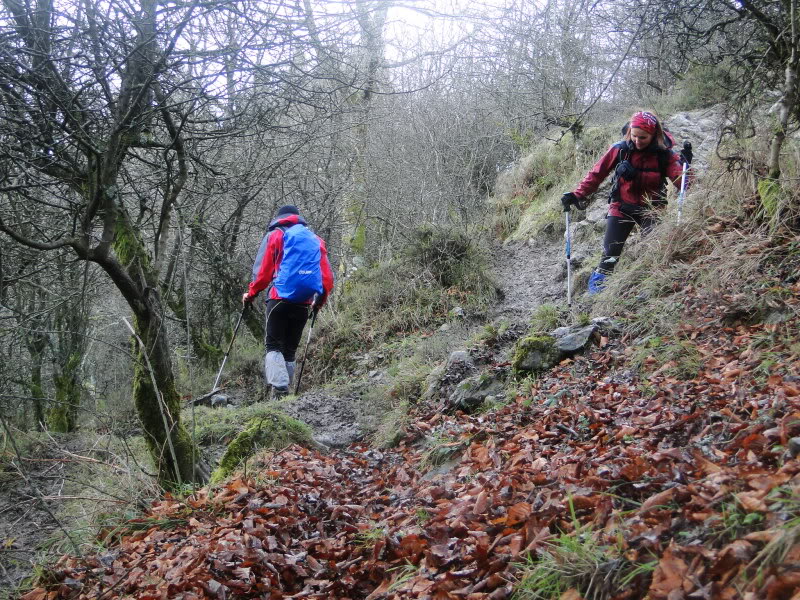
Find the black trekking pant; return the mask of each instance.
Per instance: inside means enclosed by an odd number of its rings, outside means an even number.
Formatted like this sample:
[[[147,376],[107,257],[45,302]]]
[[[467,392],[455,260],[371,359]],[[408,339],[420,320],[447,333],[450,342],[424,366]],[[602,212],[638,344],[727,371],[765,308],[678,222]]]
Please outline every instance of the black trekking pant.
[[[604,274],[609,274],[613,271],[622,252],[624,245],[635,225],[639,226],[644,236],[651,231],[657,222],[656,215],[650,210],[633,212],[629,214],[625,213],[625,217],[608,216],[603,243],[603,255],[597,270]]]
[[[266,306],[266,352],[276,351],[281,352],[286,362],[293,362],[299,345],[304,327],[308,318],[309,310],[309,304],[297,304],[281,300],[270,299]]]

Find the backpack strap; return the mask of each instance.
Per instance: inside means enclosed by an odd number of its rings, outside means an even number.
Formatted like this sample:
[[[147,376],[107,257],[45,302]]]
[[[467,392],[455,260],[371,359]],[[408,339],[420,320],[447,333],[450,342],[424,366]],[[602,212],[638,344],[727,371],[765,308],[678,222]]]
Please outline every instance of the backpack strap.
[[[666,202],[665,197],[666,192],[668,175],[667,172],[673,152],[670,148],[664,148],[657,151],[658,164],[661,177],[659,189],[660,202]]]
[[[617,149],[617,156],[614,165],[614,173],[611,190],[609,195],[608,204],[619,200],[619,177],[616,171],[616,167],[622,162],[630,158],[631,148],[628,142],[623,140],[614,145]]]
[[[667,173],[671,156],[674,152],[667,148],[658,148],[656,152],[658,163],[658,171],[661,176],[659,195],[663,196],[666,190],[667,180],[668,176]],[[632,149],[627,141],[621,141],[614,145],[618,148],[616,160],[614,164],[615,169],[621,162],[630,158]],[[612,181],[612,186],[608,201],[609,203],[619,201],[619,177],[615,172]]]

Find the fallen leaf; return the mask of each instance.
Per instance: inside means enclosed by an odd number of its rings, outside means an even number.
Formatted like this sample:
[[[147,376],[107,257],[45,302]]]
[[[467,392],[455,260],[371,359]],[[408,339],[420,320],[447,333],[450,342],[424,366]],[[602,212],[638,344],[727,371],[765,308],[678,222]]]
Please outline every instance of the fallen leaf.
[[[510,507],[506,519],[506,524],[510,526],[526,521],[530,514],[532,509],[531,504],[525,502],[521,502]]]
[[[670,593],[676,590],[681,590],[688,571],[688,565],[679,557],[674,554],[674,546],[669,546],[661,558],[653,576],[649,591],[652,600],[671,600]]]
[[[473,513],[480,515],[486,512],[489,504],[489,496],[486,490],[482,490],[477,496],[473,509]]]
[[[640,507],[637,512],[642,513],[646,512],[654,507],[668,504],[672,499],[675,496],[676,488],[673,487],[662,491],[648,498]]]

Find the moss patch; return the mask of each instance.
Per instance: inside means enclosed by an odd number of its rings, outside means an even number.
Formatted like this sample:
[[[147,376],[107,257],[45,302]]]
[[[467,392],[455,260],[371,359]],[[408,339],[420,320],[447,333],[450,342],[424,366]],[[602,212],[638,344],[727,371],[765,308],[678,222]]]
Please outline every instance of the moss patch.
[[[301,422],[276,411],[271,411],[263,416],[250,420],[243,431],[237,435],[229,445],[218,466],[211,476],[211,483],[216,483],[231,475],[240,464],[255,453],[257,449],[268,448],[278,449],[293,444],[306,444],[311,442],[311,432],[309,427]]]
[[[525,375],[531,373],[539,373],[550,369],[558,362],[559,354],[555,346],[555,339],[548,335],[533,335],[523,339],[517,344],[512,363],[512,367],[514,375]]]

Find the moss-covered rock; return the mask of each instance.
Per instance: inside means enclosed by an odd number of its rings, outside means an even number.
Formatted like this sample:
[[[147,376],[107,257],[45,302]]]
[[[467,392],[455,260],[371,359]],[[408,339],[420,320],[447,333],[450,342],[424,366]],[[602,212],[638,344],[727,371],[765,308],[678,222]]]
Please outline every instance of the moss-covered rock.
[[[282,448],[295,443],[300,444],[311,444],[311,432],[309,427],[303,423],[279,412],[275,411],[249,421],[244,430],[235,437],[228,446],[217,468],[211,476],[211,483],[216,483],[231,475],[242,462],[254,454],[256,450],[266,448]]]
[[[557,364],[559,360],[559,353],[555,346],[555,339],[548,335],[533,335],[523,339],[517,344],[512,363],[512,368],[515,375],[523,375],[533,373],[539,373],[548,370]]]

